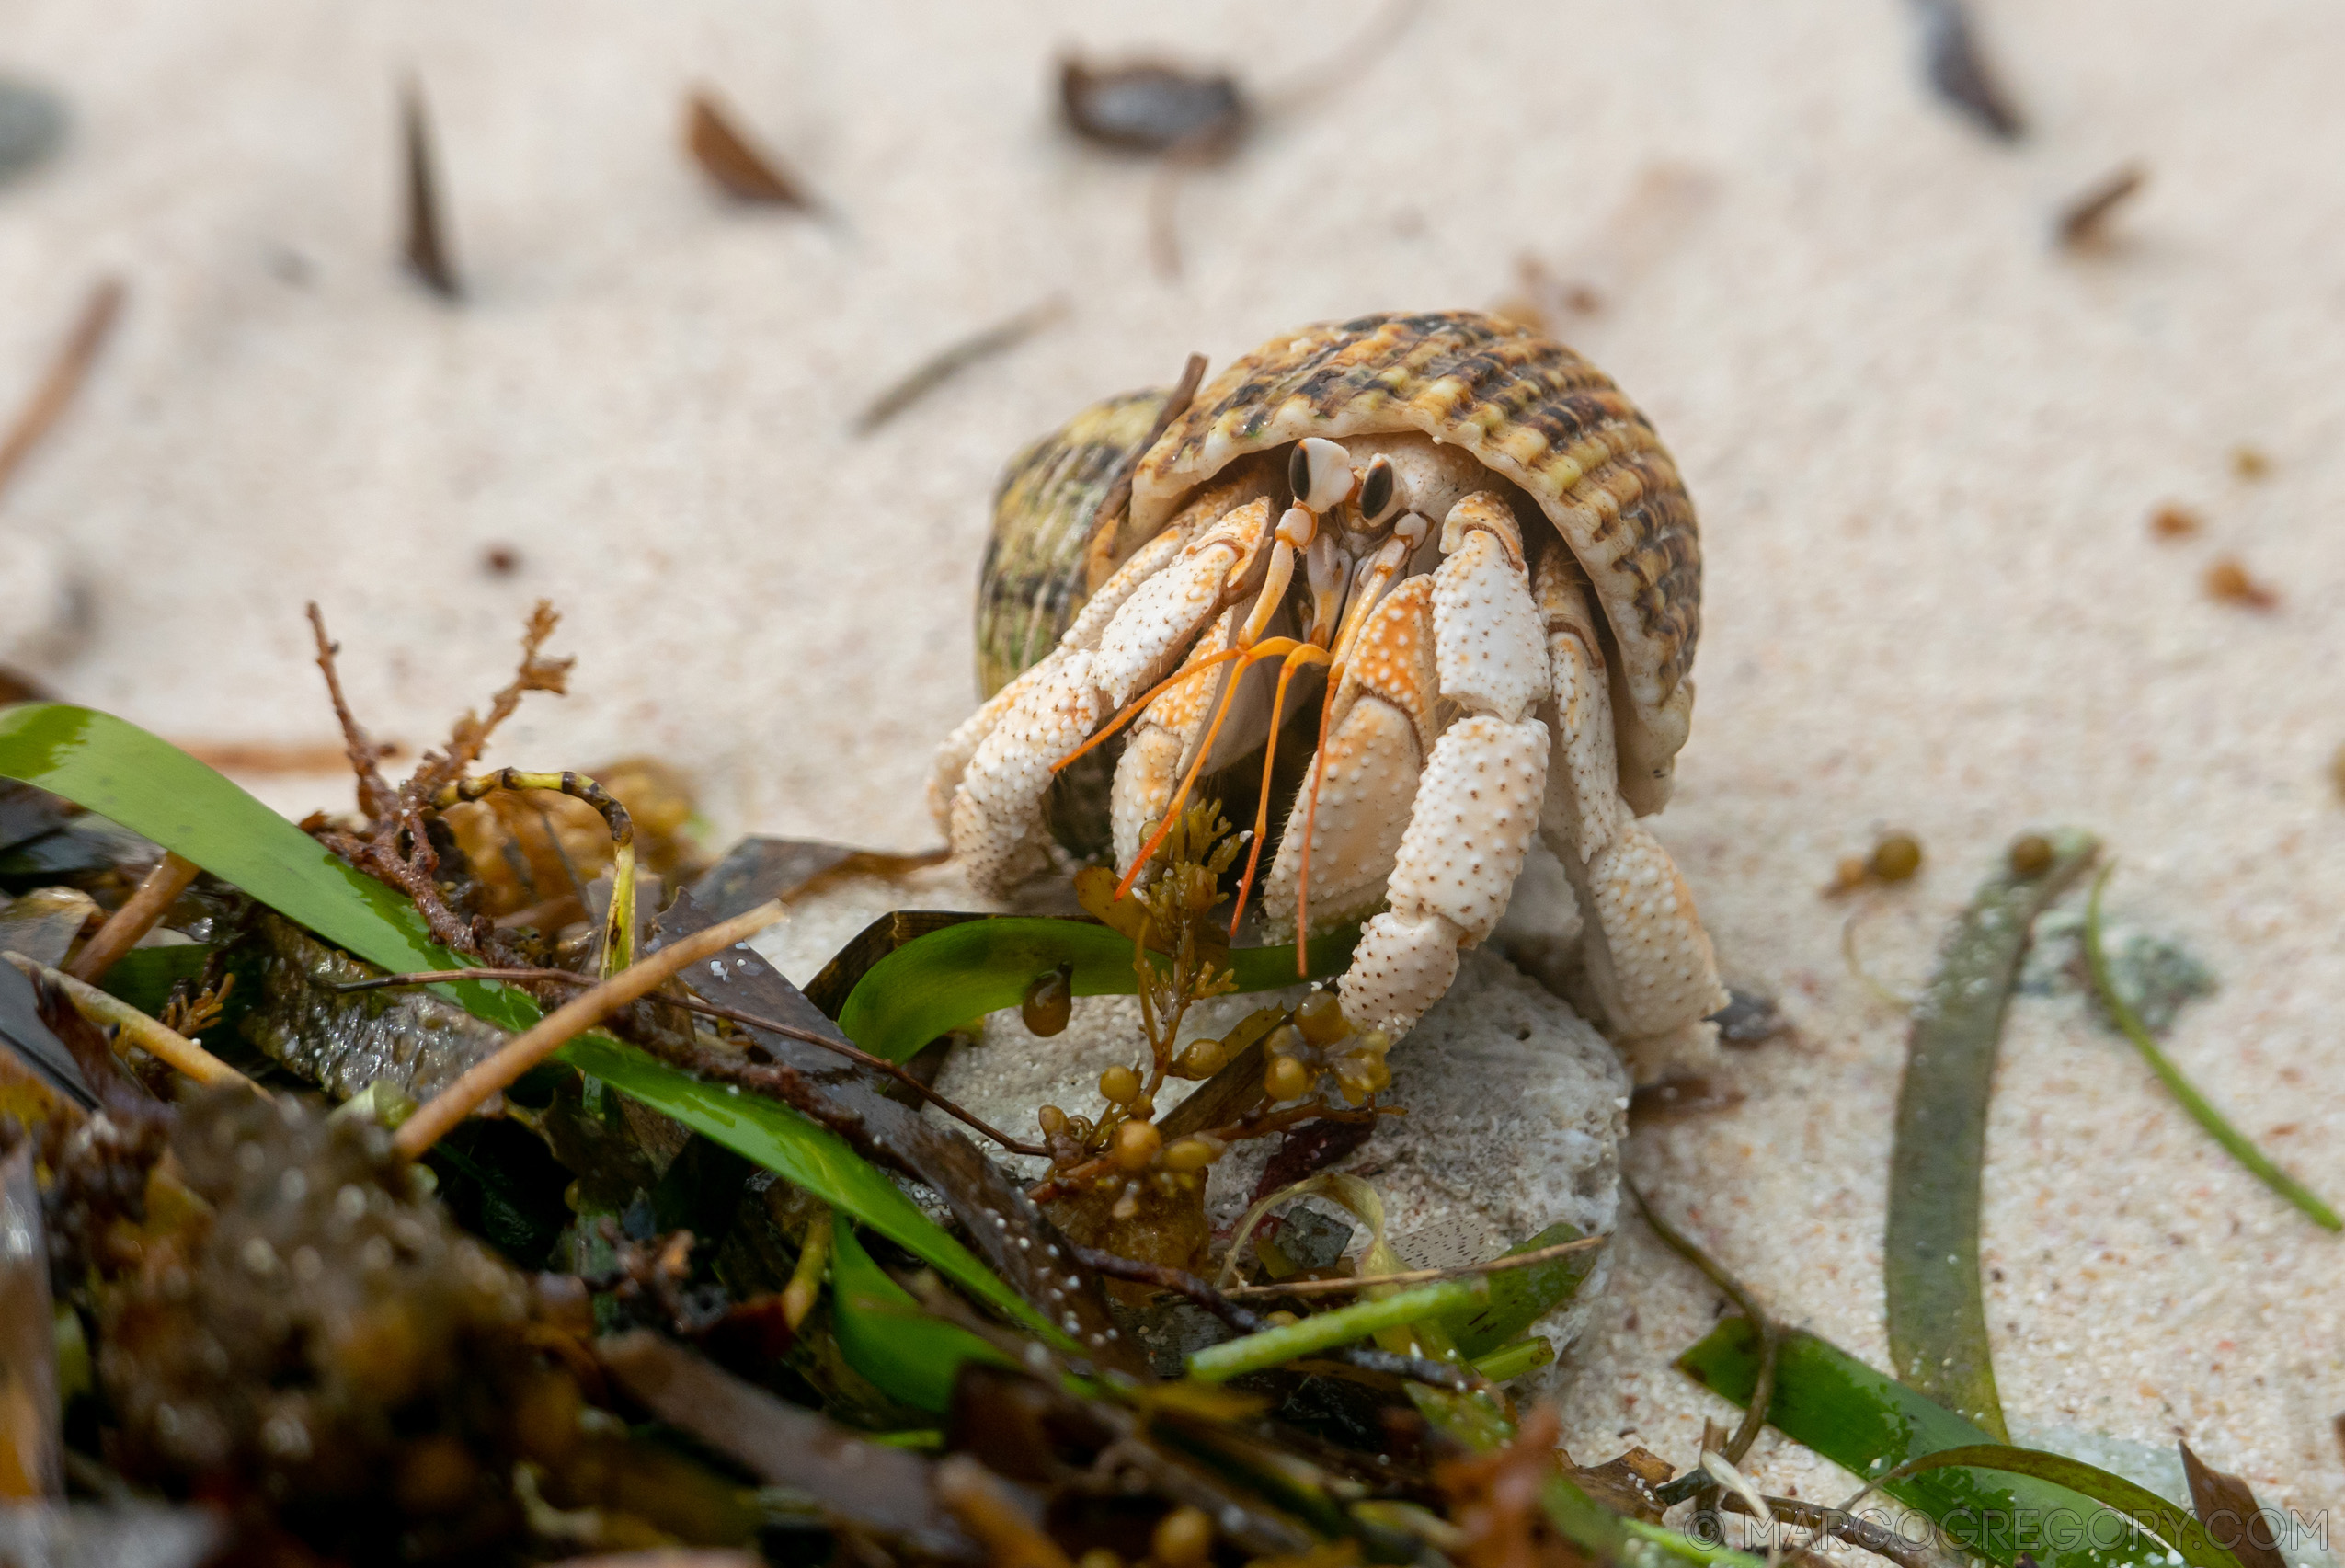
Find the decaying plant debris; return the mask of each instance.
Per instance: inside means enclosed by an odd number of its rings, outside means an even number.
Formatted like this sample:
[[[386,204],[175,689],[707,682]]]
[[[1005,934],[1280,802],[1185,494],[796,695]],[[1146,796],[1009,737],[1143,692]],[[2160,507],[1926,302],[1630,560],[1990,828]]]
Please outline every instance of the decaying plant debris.
[[[1328,990],[1256,1010],[1218,1039],[1181,1040],[1189,1010],[1240,985],[1227,929],[1231,874],[1246,845],[1210,800],[1189,805],[1124,898],[1112,872],[1084,870],[1074,894],[1098,923],[1028,921],[1122,944],[1142,1025],[1092,1107],[1034,1106],[1032,1129],[989,1127],[920,1079],[841,1028],[858,988],[895,958],[994,916],[897,914],[857,939],[806,993],[738,941],[810,876],[902,864],[828,847],[752,841],[704,872],[687,784],[648,760],[582,774],[471,770],[525,693],[565,685],[543,606],[529,620],[517,674],[396,786],[341,695],[333,647],[313,610],[319,659],[359,786],[357,815],[297,832],[250,802],[234,808],[271,847],[247,859],[219,837],[179,856],[28,785],[0,787],[0,852],[32,843],[61,883],[0,941],[59,941],[0,971],[0,1226],[34,1238],[29,1288],[0,1298],[0,1344],[35,1347],[33,1368],[0,1425],[0,1483],[50,1504],[0,1522],[154,1544],[158,1563],[514,1562],[693,1550],[714,1562],[1223,1565],[1758,1563],[1719,1543],[1731,1516],[1807,1530],[1912,1568],[1936,1560],[1864,1521],[1753,1490],[1734,1468],[1779,1402],[1802,1422],[1818,1399],[1813,1343],[1781,1333],[1742,1285],[1657,1216],[1652,1224],[1761,1326],[1745,1419],[1680,1465],[1634,1447],[1596,1466],[1560,1452],[1553,1409],[1516,1404],[1506,1385],[1554,1359],[1535,1327],[1578,1290],[1607,1240],[1560,1224],[1470,1265],[1416,1268],[1389,1242],[1375,1186],[1326,1168],[1396,1116],[1382,1036],[1352,1028]],[[1233,1234],[1206,1225],[1203,1174],[1235,1145],[1276,1136],[1281,1141]],[[1047,1035],[1070,1012],[1073,960],[976,979]],[[242,1077],[199,1088],[151,1053],[168,1024]],[[2007,879],[2037,896],[2057,885],[2073,846],[2019,841]],[[1755,994],[1720,1024],[1750,1044],[1781,1026]],[[309,894],[276,877],[301,845],[332,849]],[[56,707],[0,710],[0,766],[19,724],[81,722]],[[2208,1506],[2239,1507],[2239,1482],[2193,1468]],[[978,1142],[1047,1162],[1028,1189]],[[200,767],[149,738],[147,766]],[[1175,1110],[1157,1104],[1174,1079],[1199,1084]],[[2194,1554],[2200,1537],[2149,1520]],[[393,953],[435,967],[385,973]]]

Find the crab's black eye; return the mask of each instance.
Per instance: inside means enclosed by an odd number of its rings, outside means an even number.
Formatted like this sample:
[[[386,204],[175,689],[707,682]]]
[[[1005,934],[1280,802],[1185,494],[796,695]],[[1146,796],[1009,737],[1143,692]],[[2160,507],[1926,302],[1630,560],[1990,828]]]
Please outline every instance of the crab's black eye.
[[[1296,505],[1303,504],[1310,490],[1310,457],[1301,442],[1298,442],[1290,452],[1287,479],[1288,488]]]
[[[1371,460],[1363,476],[1359,492],[1358,506],[1362,518],[1371,525],[1380,523],[1395,501],[1396,483],[1394,468],[1389,458],[1380,454]]]

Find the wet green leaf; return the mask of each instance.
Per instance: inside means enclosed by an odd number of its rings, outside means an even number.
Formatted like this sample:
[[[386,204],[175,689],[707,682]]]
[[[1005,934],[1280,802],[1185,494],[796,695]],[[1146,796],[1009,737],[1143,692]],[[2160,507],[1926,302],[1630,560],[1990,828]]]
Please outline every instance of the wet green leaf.
[[[1488,1301],[1468,1315],[1451,1318],[1447,1323],[1461,1356],[1474,1361],[1521,1335],[1535,1322],[1570,1299],[1594,1268],[1601,1250],[1592,1248],[1527,1267],[1488,1275]],[[1510,1256],[1580,1239],[1584,1232],[1568,1223],[1557,1223],[1502,1255]]]
[[[879,959],[856,984],[837,1013],[841,1028],[861,1048],[891,1060],[905,1060],[928,1042],[981,1014],[1019,1005],[1031,981],[1065,965],[1072,966],[1071,992],[1077,996],[1136,993],[1133,942],[1105,926],[1075,920],[1002,917],[968,920],[918,937]],[[1298,983],[1293,946],[1231,950],[1228,961],[1240,992],[1275,990]],[[1308,952],[1311,977],[1339,973],[1346,965],[1358,935],[1357,927],[1345,927],[1311,941]]]
[[[1791,1331],[1780,1340],[1769,1425],[1854,1474],[1871,1480],[1919,1457],[1998,1444],[1981,1427],[1813,1335]],[[2026,1472],[2001,1475],[1977,1469],[1947,1469],[1885,1479],[1879,1490],[1930,1516],[1964,1549],[2010,1567],[2024,1551],[2043,1568],[2168,1568],[2166,1547],[2144,1539],[2089,1495]],[[1747,1404],[1757,1368],[1757,1338],[1746,1318],[1727,1319],[1678,1359],[1679,1369],[1736,1404]]]
[[[137,727],[106,714],[62,704],[26,704],[0,709],[0,776],[23,780],[74,802],[183,856],[329,941],[394,971],[463,967],[465,960],[432,944],[422,921],[404,896],[350,866],[215,770]],[[465,982],[434,990],[502,1028],[523,1029],[537,1014],[525,995],[503,986]]]
[[[2089,864],[2099,845],[2089,834],[2065,829],[2045,835],[2054,852],[2052,862],[2029,876],[2007,867],[1983,884],[1945,943],[1939,969],[1916,1004],[1897,1108],[1884,1245],[1885,1308],[1893,1366],[1912,1387],[1965,1413],[1996,1438],[2007,1436],[1993,1375],[1979,1273],[1980,1207],[1987,1108],[2001,1026],[2036,915]]]
[[[2064,1486],[2129,1517],[2167,1542],[2191,1568],[2237,1568],[2236,1560],[2217,1545],[2191,1514],[2137,1483],[2085,1462],[2063,1455],[1998,1444],[1980,1444],[1931,1453],[1898,1467],[1904,1474],[1916,1475],[1958,1467],[2029,1477]]]
[[[971,1358],[1007,1363],[1007,1357],[973,1333],[923,1312],[913,1297],[873,1261],[851,1227],[841,1226],[835,1231],[832,1288],[837,1338],[849,1364],[888,1395],[914,1408],[942,1414],[948,1409],[960,1366]]]
[[[2113,865],[2104,869],[2094,884],[2086,913],[2083,947],[2097,995],[2118,1026],[2190,1116],[2229,1154],[2267,1186],[2322,1227],[2332,1231],[2345,1230],[2345,1222],[2330,1206],[2273,1162],[2222,1116],[2174,1065],[2111,980],[2101,938],[2101,901]]]
[[[461,968],[466,960],[430,944],[411,904],[389,887],[358,872],[225,777],[160,738],[113,716],[63,704],[36,704],[0,709],[0,776],[22,779],[97,812],[173,851],[315,933],[374,964],[395,970]],[[565,1047],[559,1058],[792,1181],[919,1255],[956,1284],[1021,1321],[1039,1322],[1019,1299],[886,1177],[830,1133],[780,1104],[699,1081],[607,1036],[589,1033]],[[432,989],[499,1027],[519,1031],[536,1020],[540,1011],[523,992],[498,984],[463,982]]]

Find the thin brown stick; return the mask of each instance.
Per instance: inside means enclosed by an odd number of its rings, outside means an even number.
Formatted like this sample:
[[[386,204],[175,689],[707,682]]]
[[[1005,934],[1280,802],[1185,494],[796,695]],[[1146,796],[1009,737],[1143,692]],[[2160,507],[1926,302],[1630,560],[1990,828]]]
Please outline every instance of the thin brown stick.
[[[14,952],[0,956],[29,977],[46,979],[62,990],[76,1010],[95,1023],[118,1028],[117,1051],[124,1044],[134,1044],[183,1074],[207,1084],[232,1081],[261,1092],[246,1077],[192,1041],[119,999],[74,976],[42,965]]]
[[[746,913],[708,928],[652,955],[567,1002],[470,1069],[422,1107],[397,1131],[395,1144],[407,1158],[416,1159],[484,1102],[577,1036],[645,995],[691,964],[707,958],[784,918],[780,901],[772,900]]]
[[[1406,1285],[1501,1273],[1530,1266],[1559,1257],[1602,1245],[1608,1238],[1597,1234],[1523,1253],[1455,1267],[1427,1268],[1369,1276],[1226,1288],[1223,1294],[1231,1298],[1264,1296],[1312,1296],[1341,1293],[1382,1286]]]
[[[1240,1305],[1202,1278],[1169,1265],[1142,1262],[1070,1242],[1076,1259],[1093,1272],[1157,1288],[1181,1296],[1215,1315],[1239,1334],[1261,1333],[1273,1326],[1267,1319]],[[1465,1393],[1481,1385],[1481,1379],[1453,1365],[1372,1347],[1355,1345],[1330,1348],[1319,1355],[1362,1370],[1390,1374]]]
[[[1115,540],[1127,512],[1138,462],[1177,418],[1188,409],[1203,379],[1208,362],[1205,354],[1191,352],[1183,373],[1153,421],[1147,437],[1127,455],[1095,512],[1092,536],[1085,545],[1086,575],[1089,588],[1095,591],[1113,572]]]
[[[117,320],[126,292],[120,280],[108,278],[94,285],[70,334],[0,444],[0,490],[4,490],[21,464],[73,401]]]
[[[1945,1568],[1945,1559],[1925,1543],[1910,1540],[1893,1529],[1859,1516],[1805,1501],[1767,1494],[1763,1499],[1778,1521],[1829,1536],[1893,1562],[1901,1568]],[[1737,1494],[1722,1491],[1719,1502],[1723,1508],[1753,1517],[1749,1504]]]
[[[920,1080],[898,1064],[866,1052],[843,1040],[692,997],[669,996],[658,1000],[695,1013],[733,1022],[820,1047],[886,1075],[932,1104],[1012,1153],[1047,1159],[1048,1148],[1024,1142],[1006,1135]],[[482,979],[530,982],[550,982],[580,986],[596,984],[594,977],[559,968],[489,967],[403,973],[341,984],[333,989],[344,992],[395,987]]]
[[[419,81],[411,75],[403,84],[400,99],[406,229],[405,258],[412,272],[429,288],[452,303],[461,298],[463,290],[455,268],[440,205],[429,120]]]
[[[2055,224],[2055,238],[2062,246],[2074,250],[2090,248],[2106,241],[2106,224],[2111,213],[2144,186],[2148,172],[2140,163],[2129,163],[2088,189],[2064,207]]]
[[[371,824],[390,813],[396,794],[381,774],[378,764],[388,749],[373,741],[353,715],[339,681],[337,659],[340,646],[330,639],[318,603],[313,600],[306,604],[306,614],[313,627],[318,666],[323,674],[344,739],[345,753],[357,778],[359,809]]]
[[[1694,1242],[1662,1219],[1633,1184],[1623,1183],[1648,1224],[1664,1243],[1702,1272],[1744,1312],[1759,1337],[1759,1363],[1749,1404],[1738,1428],[1722,1452],[1730,1463],[1739,1463],[1765,1425],[1773,1395],[1779,1331],[1747,1288]],[[1679,1487],[1699,1472],[1692,1472],[1667,1484]],[[1683,1501],[1691,1489],[1669,1501]]]
[[[1065,315],[1068,307],[1064,295],[1054,295],[1038,304],[950,346],[918,365],[874,398],[852,423],[852,434],[865,436],[968,366],[1007,350]]]
[[[95,985],[120,956],[137,944],[200,873],[199,865],[167,852],[129,898],[110,917],[65,969],[70,976]]]

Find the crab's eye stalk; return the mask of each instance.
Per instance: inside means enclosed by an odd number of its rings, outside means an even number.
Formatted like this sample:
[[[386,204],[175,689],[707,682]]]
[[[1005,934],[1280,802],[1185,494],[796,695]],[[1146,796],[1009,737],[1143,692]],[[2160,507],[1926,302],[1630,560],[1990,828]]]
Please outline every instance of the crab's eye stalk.
[[[1320,438],[1309,438],[1298,443],[1290,456],[1288,482],[1295,504],[1316,513],[1323,513],[1346,498],[1351,493],[1354,478],[1348,452],[1337,442]]]
[[[1363,524],[1369,527],[1380,526],[1387,519],[1397,502],[1397,483],[1394,466],[1388,455],[1378,454],[1370,461],[1361,478],[1357,507]]]
[[[1283,515],[1275,532],[1276,541],[1298,550],[1306,549],[1312,544],[1317,531],[1317,519],[1311,512],[1300,507],[1291,507]]]

